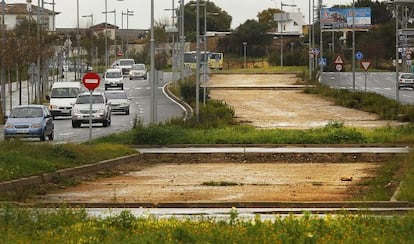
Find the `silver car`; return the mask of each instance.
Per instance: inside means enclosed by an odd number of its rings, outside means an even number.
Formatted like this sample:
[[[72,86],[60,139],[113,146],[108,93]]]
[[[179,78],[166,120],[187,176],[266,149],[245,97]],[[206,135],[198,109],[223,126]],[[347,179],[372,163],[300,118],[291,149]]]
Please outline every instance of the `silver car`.
[[[79,128],[82,123],[89,123],[90,119],[90,103],[92,103],[92,123],[102,123],[104,128],[111,124],[111,107],[107,100],[105,94],[100,92],[93,92],[91,98],[89,90],[80,94],[77,98],[75,104],[73,104],[72,113],[72,128]]]
[[[129,79],[132,80],[138,78],[147,79],[147,70],[145,64],[139,63],[132,65],[132,66],[129,72]]]
[[[111,90],[105,92],[106,96],[111,107],[112,112],[123,112],[127,115],[129,115],[130,111],[130,103],[125,91],[121,90]]]

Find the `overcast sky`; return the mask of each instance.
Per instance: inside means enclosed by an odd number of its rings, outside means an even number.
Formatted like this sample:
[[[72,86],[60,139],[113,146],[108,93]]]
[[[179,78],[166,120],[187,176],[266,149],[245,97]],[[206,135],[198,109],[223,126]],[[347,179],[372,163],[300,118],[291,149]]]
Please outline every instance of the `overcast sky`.
[[[129,16],[128,23],[129,28],[144,29],[148,29],[150,25],[151,0],[125,0],[121,1],[117,0],[55,0],[55,11],[60,12],[56,17],[56,27],[60,28],[67,27],[67,28],[76,27],[77,23],[77,1],[79,1],[79,12],[80,18],[79,22],[81,28],[90,26],[91,18],[81,16],[93,14],[94,24],[105,22],[105,14],[101,13],[105,11],[105,1],[107,1],[107,10],[112,11],[116,8],[116,25],[122,28],[122,10],[125,14],[126,10],[134,11],[134,16]],[[209,0],[225,11],[233,18],[231,26],[233,29],[237,27],[248,19],[257,19],[257,14],[262,11],[269,8],[280,8],[282,0]],[[155,10],[155,21],[163,20],[171,17],[171,12],[164,9],[172,9],[172,2],[177,7],[179,0],[154,0]],[[318,0],[283,0],[283,4],[296,4],[298,7],[284,7],[283,10],[287,12],[302,12],[305,18],[306,23],[308,23],[309,1],[313,1],[317,5]],[[331,7],[336,4],[351,4],[353,0],[324,0],[323,3],[327,7]],[[108,23],[114,24],[114,13],[107,14]],[[8,3],[25,3],[27,0],[4,0]],[[127,22],[126,16],[124,14],[123,27],[126,28]],[[32,0],[32,5],[37,5],[39,0]],[[52,5],[45,4],[45,8],[52,9]],[[53,0],[45,0],[45,2],[52,2]],[[185,4],[190,0],[184,0]]]

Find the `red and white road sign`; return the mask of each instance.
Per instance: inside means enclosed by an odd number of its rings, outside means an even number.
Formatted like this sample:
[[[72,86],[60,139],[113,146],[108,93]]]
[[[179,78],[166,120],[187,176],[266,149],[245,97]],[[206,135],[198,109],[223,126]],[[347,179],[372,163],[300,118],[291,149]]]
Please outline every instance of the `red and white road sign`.
[[[120,49],[117,53],[117,56],[121,57],[122,55],[123,57],[123,53]]]
[[[93,72],[88,72],[90,73],[86,73],[83,77],[82,80],[83,85],[89,90],[93,90],[99,86],[101,78],[100,77],[97,73]]]
[[[336,64],[335,67],[338,72],[340,72],[341,71],[343,67],[342,64]]]
[[[335,62],[333,63],[336,64],[342,64],[340,65],[344,64],[344,62],[340,55],[339,54],[336,58]]]
[[[365,71],[367,72],[371,64],[371,61],[361,61],[361,66],[364,70]]]

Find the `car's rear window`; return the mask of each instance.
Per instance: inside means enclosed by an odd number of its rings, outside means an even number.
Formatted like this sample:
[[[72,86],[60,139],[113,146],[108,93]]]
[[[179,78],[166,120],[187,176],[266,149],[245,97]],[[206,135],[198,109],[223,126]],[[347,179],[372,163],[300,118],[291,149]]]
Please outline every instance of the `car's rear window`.
[[[83,96],[79,96],[76,101],[77,104],[89,104],[90,102],[90,95],[81,95]],[[104,103],[104,97],[101,95],[92,95],[92,103],[95,104]]]
[[[134,61],[132,60],[120,60],[120,62],[119,62],[121,66],[129,65],[133,65],[134,63]]]
[[[125,93],[123,92],[107,92],[106,95],[108,99],[127,99],[127,97]]]
[[[414,74],[402,74],[401,77],[403,79],[414,79]]]

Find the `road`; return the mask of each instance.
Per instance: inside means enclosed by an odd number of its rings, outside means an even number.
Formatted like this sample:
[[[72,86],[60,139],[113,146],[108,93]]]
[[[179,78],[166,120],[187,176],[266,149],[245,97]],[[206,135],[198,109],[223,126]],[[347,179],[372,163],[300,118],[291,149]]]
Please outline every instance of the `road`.
[[[111,126],[103,128],[101,124],[93,124],[92,135],[93,138],[117,132],[124,131],[132,128],[135,119],[141,120],[144,124],[148,124],[150,121],[150,97],[151,92],[148,80],[130,80],[127,78],[124,79],[124,89],[130,99],[130,114],[126,115],[122,113],[113,113]],[[71,123],[70,117],[56,117],[54,121],[55,127],[55,143],[62,143],[71,142],[76,143],[86,141],[89,139],[89,124],[83,124],[81,128],[73,129]],[[170,81],[172,76],[171,73],[165,73],[162,83],[158,84],[156,93],[157,101],[157,122],[162,122],[172,118],[182,116],[184,112],[183,108],[165,95],[162,89],[166,82]],[[18,92],[16,89],[13,93],[13,98],[12,102],[14,108],[18,103]],[[22,87],[22,94],[27,94],[27,85],[24,83]],[[102,81],[100,85],[96,90],[104,91],[104,85]],[[22,104],[27,104],[27,96],[22,96]],[[1,139],[3,139],[3,130],[1,130]],[[10,109],[8,107],[6,114],[9,114]],[[69,77],[73,77],[73,74],[69,74]],[[35,139],[26,139],[29,140],[38,141]]]
[[[364,91],[377,93],[382,95],[388,98],[396,100],[397,94],[398,92],[399,101],[403,104],[414,104],[414,93],[413,89],[405,88],[407,89],[396,90],[396,72],[368,72],[366,75],[366,83],[365,80],[365,73],[361,72],[355,72],[355,89],[360,91]],[[343,89],[353,89],[353,83],[352,72],[324,72],[322,75],[320,80],[322,84],[329,85],[327,86]]]

